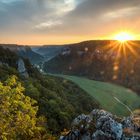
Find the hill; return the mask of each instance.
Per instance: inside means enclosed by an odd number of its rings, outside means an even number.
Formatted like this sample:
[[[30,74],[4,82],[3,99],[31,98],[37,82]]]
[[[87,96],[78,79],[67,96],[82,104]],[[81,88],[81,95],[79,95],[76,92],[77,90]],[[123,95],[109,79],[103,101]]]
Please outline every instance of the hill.
[[[52,76],[46,75],[42,75],[37,69],[32,66],[28,60],[21,57],[14,52],[9,50],[7,47],[7,49],[0,47],[0,82],[4,83],[9,77],[13,76],[13,75],[17,77],[24,88],[25,90],[24,95],[28,96],[32,99],[36,100],[37,101],[36,105],[39,107],[37,114],[38,116],[42,116],[46,118],[47,120],[47,124],[45,124],[46,128],[54,134],[59,134],[65,128],[69,128],[71,120],[77,115],[83,112],[87,113],[93,109],[91,108],[99,108],[99,103],[84,91],[74,84],[74,83],[66,81],[61,78],[57,78]],[[29,75],[25,77],[20,71],[19,70],[24,67],[24,71]],[[89,104],[85,105],[88,101]],[[19,64],[20,61],[20,66]],[[1,88],[0,91],[2,90]]]
[[[26,59],[29,59],[32,64],[37,64],[43,61],[44,59],[44,57],[37,53],[33,51],[32,50],[30,46],[19,45],[15,44],[0,44],[1,47],[6,48],[13,52],[14,52],[18,55]]]
[[[86,78],[82,78],[74,76],[60,75],[55,75],[62,77],[71,81],[78,85],[79,87],[85,91],[91,96],[95,99],[100,103],[101,107],[102,108],[116,115],[121,116],[126,116],[130,114],[131,113],[130,109],[133,111],[138,108],[140,107],[140,97],[134,92],[129,89],[127,89],[123,87],[115,85],[108,83],[91,80],[90,80]]]
[[[44,64],[44,71],[51,73],[64,74],[69,75],[73,75],[87,77],[87,78],[99,81],[109,82],[124,86],[131,89],[135,91],[139,94],[140,92],[140,85],[139,87],[140,79],[140,56],[139,58],[140,51],[140,47],[139,49],[140,42],[138,41],[132,41],[126,42],[125,46],[119,42],[115,41],[86,41],[84,42],[78,43],[65,46],[65,49],[58,55],[54,58]]]
[[[58,54],[63,50],[61,49],[65,46],[61,45],[42,45],[44,46],[36,47],[39,49],[35,49],[35,52],[40,54],[43,55],[47,55],[49,53],[54,54],[58,53]],[[33,49],[34,49],[34,48],[33,47]]]
[[[47,122],[43,122],[44,129],[50,134],[55,134],[56,137],[65,129],[63,128],[69,129],[71,125],[71,121],[78,115],[82,113],[88,114],[92,109],[99,108],[104,106],[108,110],[121,116],[130,114],[128,110],[130,107],[132,110],[139,107],[139,97],[133,92],[124,88],[110,84],[90,80],[83,78],[64,76],[60,77],[56,77],[49,75],[42,75],[30,62],[27,58],[19,54],[16,47],[15,49],[8,47],[0,47],[0,81],[1,85],[0,89],[4,94],[8,92],[4,87],[8,88],[12,88],[10,95],[14,95],[13,94],[15,90],[18,94],[20,89],[25,89],[24,94],[26,100],[30,105],[30,98],[35,100],[35,105],[38,109],[36,116],[41,119],[45,118],[45,121],[47,118]],[[64,56],[69,55],[70,51],[67,47],[60,53]],[[15,125],[14,128],[18,129],[16,131],[18,136],[21,132],[22,133]],[[13,104],[15,108],[16,99],[20,95],[16,95]],[[19,86],[17,88],[12,84],[11,79],[15,83]],[[22,107],[27,107],[23,99]],[[13,109],[12,106],[9,109],[6,102],[6,110]],[[29,75],[27,76],[23,75],[23,70]],[[18,102],[19,108],[22,102]],[[10,124],[6,125],[10,125],[11,131],[13,126]],[[6,99],[10,100],[7,94]],[[43,120],[39,120],[41,125]],[[7,81],[10,84],[7,87]],[[10,113],[14,116],[12,110]],[[13,79],[10,77],[18,77]],[[4,100],[0,103],[5,103]],[[5,119],[6,117],[4,114],[3,116]],[[18,79],[17,83],[15,79]],[[22,127],[20,124],[18,127]],[[7,124],[9,122],[6,120]],[[64,79],[68,78],[69,80]],[[70,82],[70,80],[74,82]],[[18,111],[14,109],[14,111]],[[27,133],[29,132],[27,129]],[[24,119],[24,117],[21,118]]]

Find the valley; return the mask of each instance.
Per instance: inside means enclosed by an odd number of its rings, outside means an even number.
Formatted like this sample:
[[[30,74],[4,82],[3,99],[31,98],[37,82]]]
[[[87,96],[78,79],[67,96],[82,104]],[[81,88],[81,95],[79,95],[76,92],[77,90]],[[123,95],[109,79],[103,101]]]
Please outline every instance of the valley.
[[[43,67],[43,71],[46,72],[58,74],[71,75],[80,76],[85,77],[89,79],[99,81],[108,82],[123,86],[131,89],[139,94],[140,92],[140,88],[139,84],[140,80],[140,59],[139,55],[140,51],[140,42],[138,41],[128,41],[125,47],[121,46],[121,43],[114,41],[105,41],[101,40],[103,41],[87,41],[75,44],[67,45],[65,47],[57,56],[48,61],[44,63]]]
[[[3,44],[0,45],[0,79],[3,85],[7,81],[4,81],[8,78],[15,78],[11,76],[16,76],[17,83],[20,81],[22,85],[25,89],[24,94],[28,97],[35,100],[37,102],[38,110],[37,115],[43,117],[49,121],[43,123],[45,124],[44,130],[48,131],[49,137],[59,136],[62,131],[66,129],[69,129],[72,121],[76,116],[82,113],[87,114],[94,109],[96,112],[96,109],[100,109],[108,111],[114,115],[122,118],[131,115],[133,116],[135,111],[140,108],[139,85],[139,62],[140,58],[135,56],[128,52],[127,61],[122,51],[118,56],[117,50],[112,49],[112,42],[115,43],[114,41],[87,41],[81,43],[57,46],[58,45],[46,46],[39,46],[36,48],[32,48],[32,46],[11,45]],[[140,42],[134,43],[138,44],[133,48],[138,54],[140,50],[138,47],[139,43]],[[45,131],[45,138],[46,137],[49,138]]]
[[[0,0],[0,140],[140,140],[140,27],[140,0]]]
[[[106,110],[114,114],[122,117],[123,116],[127,116],[131,114],[134,110],[140,107],[140,97],[134,92],[129,89],[109,83],[101,82],[87,79],[87,78],[78,77],[74,76],[62,75],[52,74],[55,76],[61,77],[71,81],[73,82],[95,99],[98,101],[101,106],[101,108]],[[128,109],[129,107],[130,109],[130,110]]]
[[[139,57],[137,57],[133,54],[131,52],[127,52],[127,62],[123,53],[122,49],[119,55],[118,52],[118,47],[115,48],[116,42],[114,41],[86,41],[81,43],[59,46],[51,46],[51,49],[46,47],[46,48],[42,47],[38,48],[35,52],[41,54],[39,55],[49,54],[50,59],[44,59],[41,68],[45,73],[53,73],[53,75],[62,77],[73,82],[99,102],[102,108],[115,114],[119,116],[126,116],[130,114],[134,110],[140,107],[140,99],[138,95],[139,93],[139,88],[138,84],[140,79],[139,78],[138,65]],[[129,43],[131,43],[134,50],[137,54],[140,50],[138,47],[140,43],[138,41],[134,41]]]

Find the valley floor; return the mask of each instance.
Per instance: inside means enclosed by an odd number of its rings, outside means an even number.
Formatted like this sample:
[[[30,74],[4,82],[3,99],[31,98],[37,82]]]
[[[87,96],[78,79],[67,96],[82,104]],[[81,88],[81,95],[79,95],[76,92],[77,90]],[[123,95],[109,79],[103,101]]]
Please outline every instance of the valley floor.
[[[54,74],[54,76],[58,76],[64,78],[73,82],[79,86],[79,87],[85,91],[100,103],[101,107],[106,110],[109,111],[114,114],[120,116],[125,116],[129,115],[136,109],[140,107],[140,97],[134,92],[129,89],[116,85],[108,83],[91,80],[84,78],[74,76],[62,75]]]

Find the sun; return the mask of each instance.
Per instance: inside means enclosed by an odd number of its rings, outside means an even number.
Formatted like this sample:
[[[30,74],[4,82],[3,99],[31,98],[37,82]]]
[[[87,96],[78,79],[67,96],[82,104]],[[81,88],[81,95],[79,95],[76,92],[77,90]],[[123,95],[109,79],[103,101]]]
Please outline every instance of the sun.
[[[114,39],[117,40],[121,42],[125,42],[129,40],[134,40],[134,35],[130,34],[132,33],[125,32],[121,32],[119,33],[116,35],[115,35]]]
[[[113,40],[117,40],[110,43],[110,52],[116,52],[117,56],[116,54],[116,59],[117,59],[123,56],[126,60],[128,56],[128,54],[132,53],[135,57],[138,57],[138,55],[134,48],[138,45],[137,44],[134,40],[136,39],[136,35],[133,34],[127,31],[124,31],[120,32],[118,34],[114,35]]]

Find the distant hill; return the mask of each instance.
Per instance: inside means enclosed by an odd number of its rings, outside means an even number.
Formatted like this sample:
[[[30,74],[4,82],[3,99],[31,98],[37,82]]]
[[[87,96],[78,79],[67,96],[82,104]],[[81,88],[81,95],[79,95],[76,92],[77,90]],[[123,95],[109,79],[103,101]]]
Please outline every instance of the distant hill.
[[[14,44],[0,44],[1,47],[6,48],[7,48],[12,51],[16,53],[20,56],[26,58],[28,58],[32,64],[37,64],[43,61],[44,57],[33,51],[31,49],[29,46],[18,45]]]
[[[63,74],[81,76],[89,78],[95,80],[114,83],[122,85],[126,87],[130,88],[138,93],[140,93],[140,85],[139,87],[140,79],[140,55],[139,57],[140,51],[140,41],[138,41],[126,42],[127,46],[125,46],[117,41],[87,41],[75,44],[67,45],[65,47],[61,52],[61,53],[54,58],[44,64],[44,71],[51,73]]]
[[[64,46],[60,45],[62,46],[56,45],[43,45],[45,46],[41,46],[37,48],[32,48],[33,51],[43,56],[44,58],[44,60],[45,62],[50,60],[59,54],[60,54]]]

